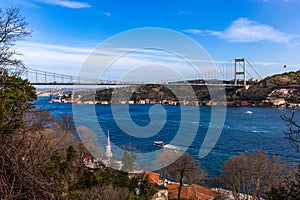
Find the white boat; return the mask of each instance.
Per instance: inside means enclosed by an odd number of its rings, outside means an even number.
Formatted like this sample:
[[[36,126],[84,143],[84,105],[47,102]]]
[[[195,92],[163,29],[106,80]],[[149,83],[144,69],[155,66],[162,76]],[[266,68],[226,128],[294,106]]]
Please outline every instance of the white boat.
[[[162,141],[154,141],[154,145],[159,146],[164,146],[164,142]]]
[[[254,112],[247,110],[249,111],[244,112],[247,114],[252,114]]]

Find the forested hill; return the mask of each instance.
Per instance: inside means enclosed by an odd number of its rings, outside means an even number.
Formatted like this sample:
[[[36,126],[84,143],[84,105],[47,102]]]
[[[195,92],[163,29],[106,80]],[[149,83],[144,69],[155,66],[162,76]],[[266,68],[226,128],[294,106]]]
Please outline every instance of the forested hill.
[[[267,77],[259,82],[255,83],[252,85],[247,89],[241,89],[236,91],[237,98],[241,100],[260,101],[267,99],[269,97],[276,97],[283,98],[288,101],[291,102],[295,102],[299,103],[300,102],[298,98],[299,94],[300,82],[300,70],[296,72],[290,72],[281,74],[277,74],[272,76]]]
[[[147,85],[139,86],[134,88],[130,87],[116,88],[114,89],[110,88],[96,91],[96,95],[89,92],[81,92],[81,102],[90,101],[92,98],[96,103],[100,103],[104,101],[115,104],[132,102],[145,104],[150,103],[157,103],[177,105],[181,104],[190,105],[214,105],[214,101],[211,97],[207,87],[205,86],[192,86],[195,98],[192,97],[190,87],[182,86],[149,84]],[[299,95],[300,97],[300,70],[296,72],[291,72],[270,76],[258,82],[248,82],[248,86],[244,88],[236,87],[226,87],[226,102],[220,102],[223,104],[238,106],[257,106],[288,105],[292,103],[300,104]],[[127,96],[127,100],[123,98]],[[175,90],[176,96],[174,93]]]

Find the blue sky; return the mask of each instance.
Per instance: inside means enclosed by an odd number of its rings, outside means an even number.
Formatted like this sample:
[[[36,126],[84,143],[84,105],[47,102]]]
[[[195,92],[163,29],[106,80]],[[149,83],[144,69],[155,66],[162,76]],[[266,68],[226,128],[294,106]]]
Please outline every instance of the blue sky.
[[[144,27],[159,27],[171,29],[187,35],[202,45],[216,63],[225,63],[236,58],[245,57],[261,75],[265,76],[291,70],[298,70],[300,66],[300,0],[229,0],[225,1],[209,0],[133,0],[127,1],[119,0],[16,0],[0,0],[0,7],[13,6],[20,7],[22,13],[33,30],[32,36],[25,41],[18,43],[18,50],[24,53],[23,59],[27,67],[70,74],[76,74],[89,53],[103,41],[113,35],[130,29]],[[281,66],[287,65],[286,70]]]

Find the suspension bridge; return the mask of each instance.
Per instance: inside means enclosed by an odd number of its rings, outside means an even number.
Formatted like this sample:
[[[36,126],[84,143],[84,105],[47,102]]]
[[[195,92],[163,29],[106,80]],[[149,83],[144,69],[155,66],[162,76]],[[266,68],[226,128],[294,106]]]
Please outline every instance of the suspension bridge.
[[[225,63],[220,63],[216,64],[216,69],[210,70],[204,73],[200,74],[194,74],[185,76],[183,80],[175,80],[147,81],[128,81],[102,80],[94,79],[87,77],[79,77],[77,76],[58,73],[29,68],[24,68],[22,74],[21,72],[21,77],[27,79],[34,85],[109,85],[133,85],[156,84],[183,85],[189,84],[190,85],[221,85],[231,87],[229,86],[244,87],[247,85],[248,80],[261,80],[261,76],[259,74],[247,59],[243,58],[239,58]]]

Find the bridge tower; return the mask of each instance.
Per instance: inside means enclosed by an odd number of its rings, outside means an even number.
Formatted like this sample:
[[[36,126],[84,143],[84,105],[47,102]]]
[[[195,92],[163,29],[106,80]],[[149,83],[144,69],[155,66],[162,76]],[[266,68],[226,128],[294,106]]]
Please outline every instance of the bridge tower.
[[[235,61],[234,64],[234,84],[237,85],[238,83],[238,79],[236,78],[240,75],[243,75],[243,85],[246,86],[246,60],[245,58],[242,58],[238,59],[233,60]],[[242,64],[240,65],[242,65],[242,71],[238,71],[237,66],[238,65]]]

